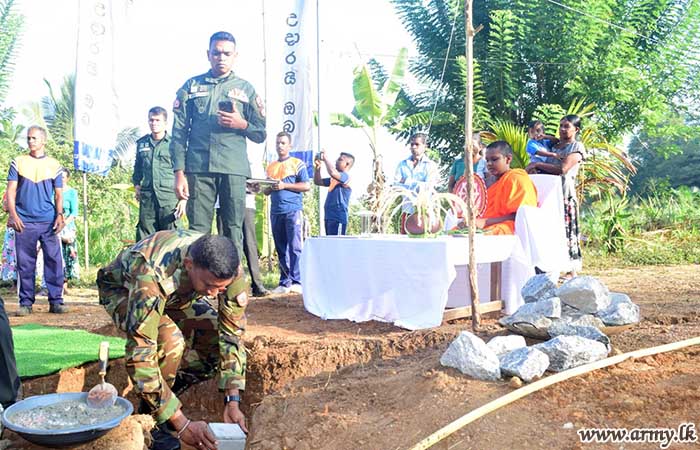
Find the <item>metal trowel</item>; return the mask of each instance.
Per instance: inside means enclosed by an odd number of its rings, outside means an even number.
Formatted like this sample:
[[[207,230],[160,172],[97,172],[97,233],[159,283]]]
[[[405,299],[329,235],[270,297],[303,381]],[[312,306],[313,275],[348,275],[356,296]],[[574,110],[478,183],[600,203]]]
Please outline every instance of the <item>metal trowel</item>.
[[[118,395],[116,388],[112,384],[104,382],[107,369],[109,354],[109,342],[104,341],[100,343],[98,356],[99,360],[99,374],[101,378],[101,383],[93,387],[88,393],[87,399],[86,401],[88,406],[92,408],[104,408],[113,406]]]

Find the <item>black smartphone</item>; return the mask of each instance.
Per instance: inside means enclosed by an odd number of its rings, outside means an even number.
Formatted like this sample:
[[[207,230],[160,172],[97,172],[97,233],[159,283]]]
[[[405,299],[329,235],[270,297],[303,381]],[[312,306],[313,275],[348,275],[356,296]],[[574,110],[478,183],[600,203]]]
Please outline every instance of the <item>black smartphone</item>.
[[[226,112],[232,113],[233,111],[233,105],[232,101],[229,100],[219,101],[218,106],[219,110]]]

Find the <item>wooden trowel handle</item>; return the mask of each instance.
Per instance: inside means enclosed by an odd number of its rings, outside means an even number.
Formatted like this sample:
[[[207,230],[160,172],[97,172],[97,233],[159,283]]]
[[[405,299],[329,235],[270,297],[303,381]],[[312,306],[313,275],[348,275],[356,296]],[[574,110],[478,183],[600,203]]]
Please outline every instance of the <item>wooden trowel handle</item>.
[[[99,362],[99,374],[104,377],[106,374],[109,356],[109,341],[103,341],[100,343],[98,356]]]

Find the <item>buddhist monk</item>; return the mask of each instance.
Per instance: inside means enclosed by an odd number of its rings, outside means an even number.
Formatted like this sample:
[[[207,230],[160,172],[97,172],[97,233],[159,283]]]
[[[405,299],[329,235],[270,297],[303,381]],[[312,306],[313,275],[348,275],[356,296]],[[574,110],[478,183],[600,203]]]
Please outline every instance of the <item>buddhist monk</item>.
[[[513,157],[513,151],[510,145],[504,141],[496,141],[487,146],[485,157],[487,171],[498,180],[487,189],[487,205],[486,210],[482,217],[477,219],[476,226],[489,234],[514,234],[516,210],[522,205],[537,206],[537,191],[526,171],[522,169],[511,169],[510,164]]]

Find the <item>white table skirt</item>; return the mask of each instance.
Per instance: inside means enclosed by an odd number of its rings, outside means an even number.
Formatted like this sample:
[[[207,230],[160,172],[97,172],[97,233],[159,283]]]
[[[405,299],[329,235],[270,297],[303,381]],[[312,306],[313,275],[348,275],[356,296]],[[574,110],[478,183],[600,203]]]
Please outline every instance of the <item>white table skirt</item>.
[[[386,235],[367,238],[354,237],[321,237],[308,239],[305,243],[301,259],[301,271],[305,309],[323,319],[346,319],[360,322],[370,320],[387,321],[408,329],[419,329],[439,326],[446,306],[461,306],[469,303],[466,265],[468,258],[468,239],[464,237],[444,237],[432,239],[417,239],[393,235]],[[484,263],[479,268],[480,299],[487,302],[490,291],[488,270],[491,262],[506,260],[504,264],[502,292],[508,310],[514,311],[520,303],[520,289],[531,273],[522,259],[522,250],[516,236],[493,236],[477,235],[475,255],[478,263]],[[511,276],[513,271],[519,272],[515,276]]]
[[[564,208],[562,188],[562,180],[560,176],[538,174],[530,176],[537,189],[538,195],[538,207],[522,206],[518,209],[515,221],[515,230],[520,239],[526,260],[534,267],[535,266],[546,272],[552,272],[557,274],[565,269],[569,263],[564,217]]]

